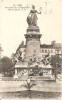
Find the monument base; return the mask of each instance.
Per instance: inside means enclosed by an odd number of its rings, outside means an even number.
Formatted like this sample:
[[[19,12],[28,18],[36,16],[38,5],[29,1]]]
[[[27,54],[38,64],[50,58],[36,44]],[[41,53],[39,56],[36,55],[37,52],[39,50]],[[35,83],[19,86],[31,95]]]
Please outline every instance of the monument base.
[[[28,27],[27,32],[38,32],[36,33],[40,32],[40,30],[38,26],[30,26],[32,27]]]

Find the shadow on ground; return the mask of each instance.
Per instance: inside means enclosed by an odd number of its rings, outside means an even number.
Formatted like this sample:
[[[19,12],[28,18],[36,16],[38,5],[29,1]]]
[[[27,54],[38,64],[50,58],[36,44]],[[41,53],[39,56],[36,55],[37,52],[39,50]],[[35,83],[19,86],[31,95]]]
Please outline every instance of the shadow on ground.
[[[42,92],[38,91],[34,91],[30,90],[31,91],[25,90],[27,91],[21,91],[15,92],[1,93],[0,94],[1,98],[35,98],[44,99],[48,99],[52,98],[53,99],[54,98],[55,99],[59,97],[60,99],[61,97],[61,92],[44,92],[40,91]]]

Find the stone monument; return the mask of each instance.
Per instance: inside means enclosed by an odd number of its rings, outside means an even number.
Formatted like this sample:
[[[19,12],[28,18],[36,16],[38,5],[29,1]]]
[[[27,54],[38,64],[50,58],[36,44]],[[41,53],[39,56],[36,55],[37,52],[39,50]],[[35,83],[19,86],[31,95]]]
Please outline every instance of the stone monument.
[[[36,52],[37,56],[39,56],[40,52],[40,40],[41,36],[39,26],[38,28],[37,23],[38,17],[37,19],[37,14],[41,14],[41,12],[37,12],[37,9],[36,11],[34,4],[32,7],[32,11],[31,9],[30,12],[27,18],[27,22],[29,26],[27,29],[27,33],[25,34],[26,42],[26,50],[25,57],[27,61],[28,59],[33,57],[34,52]]]
[[[40,33],[39,25],[38,27],[37,24],[38,17],[37,19],[37,14],[41,14],[41,12],[37,12],[37,9],[36,11],[34,4],[32,7],[32,11],[31,9],[30,12],[27,18],[28,27],[25,35],[26,41],[25,50],[25,54],[24,54],[24,50],[22,50],[23,52],[21,54],[23,55],[21,56],[22,58],[19,63],[16,63],[15,68],[15,76],[20,78],[21,76],[25,76],[25,80],[26,79],[26,75],[29,76],[33,76],[31,75],[36,76],[38,76],[38,79],[40,75],[42,81],[43,78],[42,77],[49,77],[47,79],[52,76],[52,68],[50,64],[43,64],[42,60],[41,62],[40,49],[41,51],[40,44],[40,39],[42,35]],[[46,78],[43,79],[45,80]]]

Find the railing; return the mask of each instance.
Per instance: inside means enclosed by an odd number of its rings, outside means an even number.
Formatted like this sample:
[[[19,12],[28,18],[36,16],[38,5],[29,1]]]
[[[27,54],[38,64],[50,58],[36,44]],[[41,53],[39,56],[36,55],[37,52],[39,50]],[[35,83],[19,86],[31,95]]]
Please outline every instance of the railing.
[[[26,81],[27,77],[25,77],[27,76],[18,78],[8,77],[4,77],[3,76],[2,81]]]
[[[3,81],[26,81],[28,77],[28,76],[22,76],[18,78],[8,77],[4,77],[0,79]],[[35,81],[40,81],[45,80],[43,81],[50,80],[54,80],[54,77],[53,79],[50,77],[37,76],[30,76],[29,75],[30,80]]]
[[[39,76],[35,76],[31,77],[30,75],[30,79],[33,80],[39,81],[46,80],[55,80],[53,79],[55,78],[51,79],[51,77],[47,77]]]

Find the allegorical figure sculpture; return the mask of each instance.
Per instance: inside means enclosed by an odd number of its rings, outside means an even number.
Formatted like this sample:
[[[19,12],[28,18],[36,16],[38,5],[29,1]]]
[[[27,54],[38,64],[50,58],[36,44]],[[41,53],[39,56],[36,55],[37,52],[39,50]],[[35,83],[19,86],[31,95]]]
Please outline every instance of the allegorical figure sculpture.
[[[37,19],[37,14],[41,14],[41,10],[40,12],[36,12],[38,11],[36,10],[34,5],[32,5],[32,10],[30,10],[30,12],[27,18],[27,22],[29,26],[37,26],[37,22],[38,18]]]

